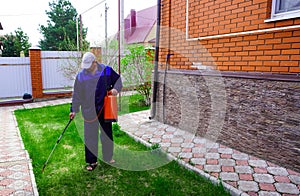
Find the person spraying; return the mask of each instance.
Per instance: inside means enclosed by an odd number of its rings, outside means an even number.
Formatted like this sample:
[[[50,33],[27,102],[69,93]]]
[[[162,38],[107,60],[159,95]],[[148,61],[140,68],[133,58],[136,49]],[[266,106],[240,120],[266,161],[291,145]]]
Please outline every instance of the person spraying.
[[[71,111],[69,115],[71,120],[75,117],[76,113],[81,112],[84,119],[84,136],[85,152],[86,170],[91,171],[95,169],[97,165],[98,153],[99,127],[101,131],[100,136],[102,148],[103,161],[110,163],[114,163],[113,152],[114,147],[112,129],[112,121],[105,121],[103,108],[104,104],[104,97],[108,94],[116,96],[122,90],[122,81],[120,75],[114,71],[111,67],[97,62],[94,54],[90,52],[86,52],[83,56],[81,66],[83,68],[76,76],[72,98]]]

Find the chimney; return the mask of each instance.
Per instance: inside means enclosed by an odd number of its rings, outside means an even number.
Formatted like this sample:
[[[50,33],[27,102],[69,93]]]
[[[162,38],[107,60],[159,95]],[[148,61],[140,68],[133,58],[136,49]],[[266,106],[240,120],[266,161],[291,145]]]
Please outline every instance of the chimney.
[[[125,23],[124,26],[124,34],[126,40],[130,35],[130,19],[125,19],[124,22]]]
[[[134,32],[136,28],[136,11],[133,9],[131,9],[130,16],[130,34],[131,36]]]

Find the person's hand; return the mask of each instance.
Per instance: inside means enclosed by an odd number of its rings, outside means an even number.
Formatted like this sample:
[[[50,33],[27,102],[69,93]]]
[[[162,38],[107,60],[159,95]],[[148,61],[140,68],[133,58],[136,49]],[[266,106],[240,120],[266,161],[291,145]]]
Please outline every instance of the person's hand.
[[[76,113],[74,112],[70,112],[69,116],[71,120],[72,119],[75,117]]]
[[[110,95],[116,96],[118,93],[119,92],[115,89],[111,89],[108,93]]]

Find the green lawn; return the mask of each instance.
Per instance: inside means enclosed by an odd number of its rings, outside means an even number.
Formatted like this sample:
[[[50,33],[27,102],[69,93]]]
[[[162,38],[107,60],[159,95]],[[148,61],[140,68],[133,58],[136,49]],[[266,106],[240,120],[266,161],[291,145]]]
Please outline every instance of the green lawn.
[[[82,128],[80,120],[74,120],[66,131],[55,150],[46,167],[44,173],[41,172],[44,164],[68,121],[69,107],[69,103],[64,105],[52,106],[34,109],[17,110],[15,113],[25,147],[28,151],[32,160],[33,168],[38,189],[40,195],[150,195],[229,195],[221,185],[214,185],[209,181],[195,173],[184,168],[174,161],[163,163],[167,160],[164,154],[152,149],[152,150],[135,141],[124,133],[116,123],[113,127],[115,143],[116,145],[114,159],[118,162],[113,166],[108,165],[99,160],[100,165],[95,170],[91,172],[85,170],[84,151],[84,145],[82,139]],[[125,109],[119,113],[126,113],[150,108],[141,105],[141,96],[134,95],[129,97],[122,97],[122,108]]]

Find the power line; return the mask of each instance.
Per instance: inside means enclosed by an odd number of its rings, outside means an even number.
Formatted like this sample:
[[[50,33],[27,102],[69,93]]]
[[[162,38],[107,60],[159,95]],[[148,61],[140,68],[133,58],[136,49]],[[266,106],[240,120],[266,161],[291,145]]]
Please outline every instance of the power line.
[[[82,15],[87,12],[91,10],[101,4],[105,2],[107,0],[104,0],[91,7],[77,16],[76,19],[76,33],[77,31],[76,35],[77,33],[77,49],[79,52],[79,50],[82,45]],[[78,18],[80,22],[79,26],[80,24],[80,37],[78,34],[79,34],[78,23]]]
[[[100,2],[90,8],[80,14],[82,15],[87,12],[101,4],[107,0],[104,0]]]

